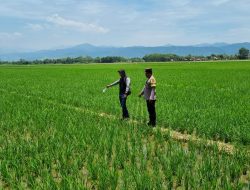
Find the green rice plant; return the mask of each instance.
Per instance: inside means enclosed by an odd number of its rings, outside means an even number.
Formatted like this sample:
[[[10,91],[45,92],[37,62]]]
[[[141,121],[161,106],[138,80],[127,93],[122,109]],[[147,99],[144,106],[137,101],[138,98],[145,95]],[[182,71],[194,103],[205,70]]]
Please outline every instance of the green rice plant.
[[[226,63],[181,64],[177,63],[169,64],[154,63],[133,65],[122,65],[133,80],[132,87],[134,93],[128,98],[128,105],[133,121],[119,122],[120,108],[117,98],[117,90],[113,88],[102,95],[99,90],[109,82],[117,78],[116,71],[121,65],[67,65],[63,67],[58,65],[35,66],[30,68],[23,66],[0,66],[0,189],[149,189],[241,189],[249,187],[249,146],[249,110],[249,62],[232,62]],[[148,116],[144,100],[137,98],[134,94],[145,82],[144,67],[153,67],[157,81],[157,90],[158,100],[156,105],[158,120],[158,127],[152,130],[145,125]],[[163,132],[161,128],[168,128],[182,132],[192,134],[204,139],[204,142],[188,141],[178,142],[171,138],[170,132]],[[211,139],[234,143],[235,152],[229,154],[216,146],[207,146],[206,139]]]

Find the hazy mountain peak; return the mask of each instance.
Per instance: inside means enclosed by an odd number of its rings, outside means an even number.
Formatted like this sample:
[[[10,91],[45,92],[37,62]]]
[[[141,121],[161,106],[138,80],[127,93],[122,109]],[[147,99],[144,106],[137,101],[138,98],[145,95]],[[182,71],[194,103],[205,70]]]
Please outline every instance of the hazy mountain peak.
[[[243,47],[250,49],[250,43],[246,42],[242,43],[229,44],[225,43],[205,44],[201,44],[189,46],[176,46],[168,44],[164,46],[148,47],[142,46],[122,47],[100,46],[95,46],[91,44],[85,43],[86,44],[81,44],[68,48],[52,50],[46,50],[27,53],[0,53],[0,60],[6,60],[10,61],[22,59],[30,60],[50,58],[76,57],[83,56],[101,57],[110,56],[136,57],[142,57],[147,54],[157,53],[174,54],[180,55],[182,56],[191,54],[192,55],[205,55],[203,56],[214,54],[225,54],[232,55],[237,54],[239,49]]]

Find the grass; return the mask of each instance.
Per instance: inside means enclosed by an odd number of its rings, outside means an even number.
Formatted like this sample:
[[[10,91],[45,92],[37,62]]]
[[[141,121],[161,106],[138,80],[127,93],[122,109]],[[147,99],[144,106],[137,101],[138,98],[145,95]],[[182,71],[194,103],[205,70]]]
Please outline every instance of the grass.
[[[172,189],[236,189],[249,188],[249,156],[246,152],[250,141],[250,104],[249,100],[250,96],[250,62],[193,63],[189,64],[177,63],[166,64],[158,63],[145,64],[101,65],[49,65],[27,66],[0,66],[0,165],[0,188],[49,189],[63,188],[68,189]],[[144,85],[145,79],[143,71],[144,67],[153,67],[158,84],[157,89],[158,99],[157,103],[158,123],[161,127],[171,128],[180,132],[194,134],[205,139],[221,140],[235,144],[237,152],[231,155],[219,150],[216,146],[207,147],[202,143],[198,144],[191,142],[176,142],[169,135],[158,130],[154,132],[143,124],[147,119],[147,115],[144,101],[136,96]],[[117,119],[111,119],[107,117],[100,117],[97,113],[107,113],[119,118],[121,110],[119,106],[117,89],[111,89],[106,94],[102,94],[102,87],[118,78],[117,70],[121,67],[125,68],[132,81],[132,94],[129,98],[128,105],[131,114],[134,120],[142,121],[142,123],[121,122]],[[81,108],[81,112],[69,106]]]

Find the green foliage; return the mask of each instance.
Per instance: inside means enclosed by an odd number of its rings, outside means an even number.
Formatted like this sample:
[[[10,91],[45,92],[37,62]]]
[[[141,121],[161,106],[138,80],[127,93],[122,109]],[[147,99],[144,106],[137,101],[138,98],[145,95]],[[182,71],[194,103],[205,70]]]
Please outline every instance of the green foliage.
[[[156,64],[122,64],[131,78],[133,91],[140,91],[145,81],[144,67],[153,67],[154,74],[157,80],[157,110],[159,127],[169,127],[173,129],[189,133],[194,133],[205,138],[226,140],[238,144],[236,153],[231,155],[219,150],[215,145],[209,148],[203,144],[175,142],[168,134],[162,134],[159,130],[153,131],[142,123],[122,122],[118,119],[121,112],[117,98],[117,89],[113,88],[105,94],[101,93],[103,86],[119,77],[117,71],[121,66],[116,64],[84,65],[48,65],[18,66],[14,65],[0,66],[0,189],[172,189],[241,189],[249,187],[249,166],[250,160],[243,145],[250,143],[249,126],[250,121],[249,86],[249,79],[250,62],[231,63]],[[148,118],[144,100],[132,95],[128,98],[128,106],[133,120],[144,121]]]
[[[151,55],[147,55],[142,58],[146,61],[144,62],[162,62],[175,61],[179,61],[180,57],[174,54],[149,54]]]
[[[34,64],[73,64],[77,63],[78,64],[99,63],[111,63],[130,62],[134,63],[135,62],[139,63],[146,62],[162,62],[183,61],[201,61],[222,60],[227,60],[248,59],[249,57],[249,50],[245,49],[246,48],[241,48],[239,51],[239,55],[232,55],[220,54],[218,55],[212,54],[208,56],[194,56],[190,55],[184,56],[180,56],[173,54],[150,54],[146,55],[142,58],[138,57],[132,58],[127,58],[118,56],[114,56],[98,57],[93,58],[89,56],[82,57],[74,57],[76,58],[70,57],[54,59],[50,59],[38,60],[30,61],[22,59],[18,61],[11,62],[5,61],[1,61],[0,59],[0,64],[17,64],[21,65]]]
[[[241,48],[239,51],[239,59],[248,59],[249,57],[249,50],[245,48]]]
[[[112,56],[108,56],[106,57],[102,57],[100,62],[103,63],[113,63],[122,62],[126,62],[127,60],[125,58],[121,57]]]

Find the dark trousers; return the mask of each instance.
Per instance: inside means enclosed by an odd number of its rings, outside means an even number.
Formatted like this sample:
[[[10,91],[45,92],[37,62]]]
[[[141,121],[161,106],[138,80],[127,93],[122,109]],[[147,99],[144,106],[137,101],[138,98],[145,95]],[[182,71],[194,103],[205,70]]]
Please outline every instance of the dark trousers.
[[[124,94],[120,94],[119,96],[120,104],[122,108],[123,118],[129,118],[129,115],[128,110],[126,105],[127,97],[124,97]]]
[[[155,126],[156,124],[156,114],[155,105],[156,101],[154,100],[151,101],[147,100],[147,107],[149,115],[149,125]]]

